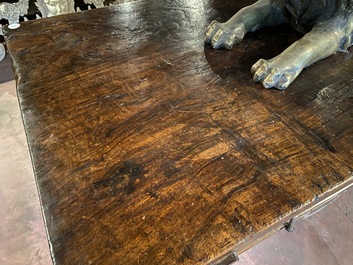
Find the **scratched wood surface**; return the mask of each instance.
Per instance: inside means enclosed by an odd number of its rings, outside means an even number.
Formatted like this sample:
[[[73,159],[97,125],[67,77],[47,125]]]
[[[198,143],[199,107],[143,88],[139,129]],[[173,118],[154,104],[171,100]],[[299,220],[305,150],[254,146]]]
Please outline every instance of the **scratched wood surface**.
[[[353,99],[352,78],[353,59],[351,54],[337,54],[306,69],[287,91],[267,90],[251,81],[250,66],[260,58],[271,58],[301,36],[286,28],[262,30],[246,36],[245,40],[231,51],[215,50],[203,45],[203,32],[212,19],[227,20],[234,12],[253,1],[200,1],[150,0],[24,23],[15,31],[6,30],[6,38],[16,74],[18,95],[40,195],[54,263],[61,264],[206,264],[219,261],[234,251],[243,252],[242,244],[253,241],[264,231],[274,229],[322,198],[333,189],[347,185],[352,180],[353,150]]]

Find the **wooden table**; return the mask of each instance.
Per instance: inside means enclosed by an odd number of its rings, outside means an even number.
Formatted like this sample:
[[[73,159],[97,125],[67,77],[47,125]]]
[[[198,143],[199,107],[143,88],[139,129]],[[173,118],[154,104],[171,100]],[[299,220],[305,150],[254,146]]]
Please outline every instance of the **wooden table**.
[[[250,66],[260,58],[271,58],[301,36],[285,28],[263,30],[246,36],[245,40],[231,51],[215,50],[203,44],[204,29],[214,19],[225,20],[238,10],[253,1],[177,1],[151,0],[22,23],[18,30],[6,30],[6,38],[16,74],[19,100],[43,209],[54,264],[226,264],[235,260],[235,256],[284,226],[288,221],[318,207],[352,184],[353,146],[353,61],[352,54],[337,54],[306,69],[287,91],[267,90],[252,82]]]

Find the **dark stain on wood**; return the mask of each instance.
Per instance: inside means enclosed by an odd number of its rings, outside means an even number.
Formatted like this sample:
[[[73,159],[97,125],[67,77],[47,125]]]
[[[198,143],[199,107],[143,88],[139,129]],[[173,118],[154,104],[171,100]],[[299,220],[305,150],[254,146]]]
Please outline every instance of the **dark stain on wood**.
[[[136,182],[139,181],[139,182],[144,181],[144,174],[143,170],[140,165],[137,164],[130,161],[125,161],[120,165],[115,165],[104,175],[102,179],[93,183],[92,187],[94,191],[99,193],[103,196],[115,196],[119,193],[127,194],[131,194],[135,189]]]
[[[264,232],[278,229],[293,216],[319,203],[331,191],[350,184],[353,176],[353,115],[352,78],[353,60],[351,54],[337,54],[306,69],[287,91],[266,90],[251,81],[250,66],[259,59],[272,57],[299,38],[299,34],[285,28],[264,29],[246,36],[245,40],[231,51],[215,50],[203,44],[203,31],[213,19],[225,20],[250,1],[154,1],[145,1],[22,23],[19,29],[5,32],[16,75],[19,100],[55,264],[210,264],[227,261],[234,251],[241,253],[250,245],[265,236]]]

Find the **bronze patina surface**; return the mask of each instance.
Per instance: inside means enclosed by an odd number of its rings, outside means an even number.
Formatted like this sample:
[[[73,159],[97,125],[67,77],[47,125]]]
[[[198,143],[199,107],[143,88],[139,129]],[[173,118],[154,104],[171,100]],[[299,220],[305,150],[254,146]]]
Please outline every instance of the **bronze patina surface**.
[[[303,72],[286,92],[265,89],[251,80],[250,66],[260,58],[271,58],[301,36],[285,28],[263,30],[250,34],[231,51],[217,50],[203,44],[205,27],[214,19],[224,21],[252,1],[191,1],[151,0],[22,23],[19,29],[6,32],[7,43],[16,73],[18,95],[46,223],[54,264],[209,264],[223,260],[234,261],[233,251],[239,253],[277,229],[290,219],[324,202],[329,195],[351,185],[353,158],[353,103],[351,54],[337,54]]]
[[[279,55],[269,60],[260,59],[251,69],[255,82],[261,82],[265,88],[270,88],[274,87],[283,90],[287,88],[297,77],[301,72],[305,68],[320,60],[332,55],[337,52],[347,52],[347,50],[353,43],[353,5],[351,0],[258,0],[257,2],[242,9],[225,23],[220,23],[216,20],[211,23],[206,31],[205,38],[205,42],[211,44],[215,48],[225,48],[230,49],[236,44],[240,43],[247,32],[252,32],[263,27],[287,24],[302,33],[306,33],[302,39],[294,43]]]

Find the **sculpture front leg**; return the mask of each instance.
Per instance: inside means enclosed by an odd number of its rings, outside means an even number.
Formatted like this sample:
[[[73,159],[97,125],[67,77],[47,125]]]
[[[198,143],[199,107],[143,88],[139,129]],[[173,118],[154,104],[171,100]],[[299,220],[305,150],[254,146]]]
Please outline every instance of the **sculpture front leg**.
[[[308,33],[301,39],[290,46],[283,52],[274,58],[267,61],[263,59],[261,59],[253,65],[251,71],[254,76],[253,78],[255,82],[261,82],[265,88],[277,88],[283,90],[287,88],[292,83],[305,67],[309,66],[315,62],[331,55],[340,50],[340,45],[345,37],[346,28],[334,28],[338,23],[332,21],[328,23],[322,23],[318,26],[314,27],[312,31]]]
[[[243,8],[224,24],[214,20],[208,27],[205,34],[205,43],[210,43],[214,49],[222,48],[231,49],[233,46],[241,42],[247,32],[254,31],[259,28],[265,26],[283,23],[284,19],[280,11],[282,7],[273,5],[271,0],[261,0],[252,5],[244,8]]]

